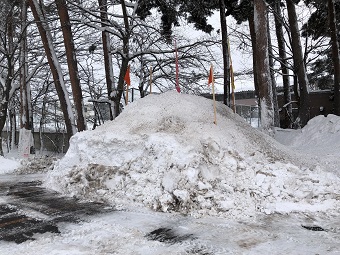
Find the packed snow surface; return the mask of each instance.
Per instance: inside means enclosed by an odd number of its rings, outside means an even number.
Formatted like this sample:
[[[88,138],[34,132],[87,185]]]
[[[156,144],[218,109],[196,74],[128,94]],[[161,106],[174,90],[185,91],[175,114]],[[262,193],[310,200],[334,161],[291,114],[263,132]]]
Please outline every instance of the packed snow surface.
[[[56,163],[54,170],[49,172],[45,181],[46,186],[57,190],[65,194],[100,201],[106,201],[120,208],[125,208],[137,205],[165,212],[174,211],[197,217],[205,215],[233,218],[251,217],[257,213],[321,212],[339,212],[340,182],[339,175],[333,164],[332,172],[325,169],[323,163],[318,164],[313,155],[309,158],[290,151],[271,137],[253,128],[222,104],[217,103],[217,126],[213,122],[213,104],[211,100],[196,96],[168,92],[158,95],[150,95],[127,106],[120,116],[92,131],[81,132],[72,137],[70,147],[66,155]],[[306,128],[317,128],[318,119],[313,125],[313,119]],[[339,133],[340,125],[336,125],[333,133]],[[309,147],[318,145],[311,138]],[[340,120],[331,116],[332,122]]]
[[[340,120],[339,116],[330,114],[326,117],[322,115],[317,116],[310,120],[304,128],[298,130],[280,129],[276,133],[276,139],[281,143],[288,146],[294,150],[311,156],[311,160],[317,162],[326,170],[339,174],[340,170]]]
[[[21,164],[16,160],[9,159],[5,158],[2,156],[0,156],[0,174],[5,174],[14,172]]]

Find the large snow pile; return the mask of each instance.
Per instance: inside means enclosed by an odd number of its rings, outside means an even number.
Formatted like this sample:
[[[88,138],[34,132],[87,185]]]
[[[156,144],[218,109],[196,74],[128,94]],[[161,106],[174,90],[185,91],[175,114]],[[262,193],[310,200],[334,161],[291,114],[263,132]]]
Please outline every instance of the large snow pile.
[[[213,102],[205,98],[173,92],[168,92],[160,95],[150,95],[127,106],[123,113],[113,121],[99,127],[95,130],[78,133],[72,138],[70,147],[66,155],[56,165],[53,171],[48,174],[45,185],[69,195],[107,201],[122,206],[142,205],[160,211],[175,211],[196,216],[205,215],[216,215],[236,218],[255,215],[256,212],[279,212],[337,210],[339,205],[340,179],[331,172],[325,172],[319,167],[311,167],[301,158],[292,156],[285,147],[266,135],[251,127],[222,104],[217,103],[217,125],[213,124]]]

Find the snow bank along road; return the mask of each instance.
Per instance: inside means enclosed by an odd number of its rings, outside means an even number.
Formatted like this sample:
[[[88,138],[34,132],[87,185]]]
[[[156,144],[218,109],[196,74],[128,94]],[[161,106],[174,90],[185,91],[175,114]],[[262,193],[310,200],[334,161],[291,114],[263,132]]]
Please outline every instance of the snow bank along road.
[[[268,254],[269,250],[273,254],[340,254],[340,220],[326,215],[290,214],[276,214],[266,215],[262,214],[255,218],[244,220],[232,220],[210,217],[205,217],[198,219],[177,214],[159,213],[141,209],[137,211],[116,211],[112,208],[98,203],[83,203],[71,198],[66,198],[55,192],[41,187],[39,180],[30,180],[23,174],[18,181],[4,178],[0,182],[0,254],[14,254],[37,255],[48,254],[52,249],[58,255],[89,254],[184,254]]]

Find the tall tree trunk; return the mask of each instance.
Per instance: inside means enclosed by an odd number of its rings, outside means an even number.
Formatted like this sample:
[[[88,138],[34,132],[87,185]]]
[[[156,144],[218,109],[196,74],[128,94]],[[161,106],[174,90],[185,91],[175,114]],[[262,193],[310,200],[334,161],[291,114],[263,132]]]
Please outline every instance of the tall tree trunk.
[[[286,0],[287,6],[288,16],[293,47],[292,48],[293,52],[294,68],[298,78],[300,99],[298,117],[296,121],[297,125],[302,127],[306,125],[310,117],[310,103],[309,92],[308,79],[306,73],[302,51],[300,36],[298,25],[296,12],[295,5],[293,0]]]
[[[43,99],[41,109],[41,116],[39,124],[39,132],[40,148],[40,152],[42,153],[44,149],[43,131],[43,126],[46,120],[46,108],[47,98],[47,94],[46,92],[43,97]],[[48,83],[47,86],[46,91],[47,93],[48,88]]]
[[[278,103],[277,96],[277,86],[275,78],[274,67],[274,63],[272,45],[270,32],[269,25],[269,16],[267,11],[267,25],[268,45],[268,53],[269,59],[270,73],[272,85],[273,104],[274,116],[274,126],[276,127],[280,127],[280,120]]]
[[[293,86],[294,96],[298,106],[299,108],[300,100],[300,96],[299,92],[298,79],[296,72],[294,70],[293,82]]]
[[[13,68],[12,68],[9,63],[10,70],[9,68],[7,78],[5,84],[5,86],[4,87],[0,89],[0,94],[2,94],[2,101],[0,104],[0,130],[3,130],[6,123],[6,119],[7,115],[8,107],[9,94],[10,88],[12,84],[12,80],[11,76],[13,73]],[[0,156],[3,156],[4,154],[2,148],[2,135],[0,131]],[[13,137],[10,137],[10,139],[13,139]]]
[[[286,51],[285,42],[283,31],[283,27],[282,22],[283,19],[280,4],[281,0],[277,0],[274,4],[274,12],[275,30],[278,44],[280,63],[282,75],[283,89],[284,90],[283,105],[287,105],[284,115],[284,127],[291,128],[291,122],[289,116],[292,116],[292,105],[290,104],[291,100],[290,86],[289,73]]]
[[[7,41],[4,46],[7,50],[5,58],[7,63],[7,72],[6,81],[3,80],[0,89],[1,100],[0,101],[0,155],[2,156],[4,155],[2,147],[2,136],[1,131],[3,130],[6,123],[6,120],[10,97],[10,93],[14,74],[13,51],[14,45],[13,38],[14,34],[13,19],[13,14],[11,10],[6,19],[6,23],[5,27],[7,34]],[[10,137],[10,139],[14,139],[14,137]]]
[[[118,83],[117,92],[113,99],[114,100],[115,108],[115,117],[119,115],[120,113],[120,101],[122,97],[124,90],[124,80],[125,74],[127,70],[129,61],[128,55],[129,51],[129,44],[130,30],[129,26],[128,15],[126,7],[125,2],[124,0],[120,0],[122,8],[122,10],[124,21],[124,27],[125,29],[123,37],[123,50],[122,61],[120,70]]]
[[[337,35],[338,33],[336,25],[337,23],[335,12],[334,1],[332,0],[328,0],[328,12],[330,31],[331,35],[332,51],[332,56],[334,71],[334,112],[336,115],[340,115],[340,91],[339,93],[340,85],[340,63],[339,50],[338,37]]]
[[[138,88],[140,93],[139,93],[141,98],[144,98],[145,96],[144,84],[146,83],[146,76],[144,68],[144,56],[142,55],[140,59],[140,68],[139,79],[139,83]],[[150,84],[149,84],[150,86],[152,85]],[[151,77],[149,78],[151,79]],[[151,80],[149,81],[151,82]]]
[[[106,78],[107,91],[108,95],[108,98],[110,101],[112,92],[116,90],[114,82],[114,77],[113,68],[112,57],[110,53],[111,44],[110,41],[110,35],[106,30],[105,32],[105,27],[107,27],[109,23],[108,16],[107,0],[98,0],[100,10],[101,24],[102,28],[103,26],[102,36],[103,50],[104,58],[104,62]],[[113,118],[113,114],[111,109],[110,111],[110,117],[111,121]]]
[[[20,128],[23,128],[27,130],[31,130],[33,139],[34,139],[34,133],[33,117],[31,97],[31,92],[30,87],[27,80],[28,73],[27,40],[27,34],[26,30],[27,24],[27,2],[22,0],[21,7],[21,30],[20,53],[20,103],[21,101],[20,108]],[[34,145],[34,140],[32,145],[31,143],[30,152],[33,154],[35,150]]]
[[[254,79],[254,83],[255,93],[258,98],[259,96],[259,87],[257,78],[257,74],[256,69],[257,71],[256,60],[256,51],[255,53],[256,47],[256,38],[255,27],[254,16],[252,15],[251,14],[248,18],[249,27],[251,39],[252,49],[253,53],[252,55],[253,65],[254,75],[253,73]]]
[[[28,68],[27,57],[27,34],[26,30],[27,22],[27,5],[26,1],[22,1],[21,8],[21,32],[22,38],[20,42],[20,95],[21,107],[20,111],[21,115],[20,120],[20,127],[29,130],[33,130],[33,118],[31,100],[31,93],[30,88],[27,83]]]
[[[48,24],[45,19],[41,8],[37,0],[27,0],[30,7],[40,34],[48,61],[54,81],[54,83],[59,99],[64,118],[65,123],[67,131],[68,139],[77,132],[76,129],[74,116],[72,110],[71,104],[65,84],[63,77],[61,66],[58,60],[55,50],[53,46],[52,38]]]
[[[226,13],[225,15],[226,10],[225,1],[223,0],[219,0],[220,12],[220,22],[221,26],[222,42],[223,62],[224,84],[223,89],[224,87],[224,94],[223,98],[224,104],[230,106],[230,65],[228,47],[229,42],[228,41],[228,33],[227,28]]]
[[[0,95],[3,95],[5,86],[6,84],[5,80],[1,73],[0,74]],[[4,155],[2,145],[3,143],[2,132],[0,132],[0,156],[2,156]],[[3,130],[6,122],[6,119],[1,119],[1,116],[0,119],[0,128],[3,128],[0,130]],[[3,114],[3,110],[4,106],[2,105],[6,102],[3,100],[1,100],[0,105],[0,114]],[[5,114],[7,111],[6,109]]]
[[[259,88],[259,99],[261,118],[261,127],[266,131],[270,131],[274,126],[274,111],[273,107],[272,84],[270,72],[268,52],[267,19],[267,11],[266,4],[264,0],[254,0],[254,18],[256,41],[255,53],[256,61],[256,75]]]
[[[68,12],[66,0],[55,0],[57,7],[60,21],[63,35],[68,67],[70,79],[72,90],[73,98],[76,110],[77,124],[78,131],[82,131],[86,130],[86,123],[84,110],[84,106],[82,92],[78,71],[77,60],[76,54],[72,32],[71,27],[70,20]]]
[[[10,142],[9,140],[10,147],[11,149],[15,148],[16,140],[16,130],[17,132],[16,117],[15,104],[13,98],[11,98],[10,101],[8,109],[8,115],[10,126]]]

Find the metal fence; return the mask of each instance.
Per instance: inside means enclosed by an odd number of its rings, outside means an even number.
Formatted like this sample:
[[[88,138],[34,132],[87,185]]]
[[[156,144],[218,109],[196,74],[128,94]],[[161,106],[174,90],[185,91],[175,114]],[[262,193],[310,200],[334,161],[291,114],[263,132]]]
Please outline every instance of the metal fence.
[[[252,126],[257,128],[260,124],[260,119],[259,108],[258,106],[240,105],[235,105],[236,109],[236,113],[242,117]]]
[[[33,133],[34,139],[34,150],[44,150],[52,152],[61,153],[65,153],[67,150],[69,146],[69,142],[66,133],[46,132],[42,133],[36,132]],[[3,141],[5,144],[8,138],[9,134],[9,133],[5,131],[2,132]],[[19,134],[18,130],[15,134],[15,144],[18,145],[19,139]],[[3,145],[3,149],[6,150],[6,145]],[[8,147],[7,150],[9,149]]]

